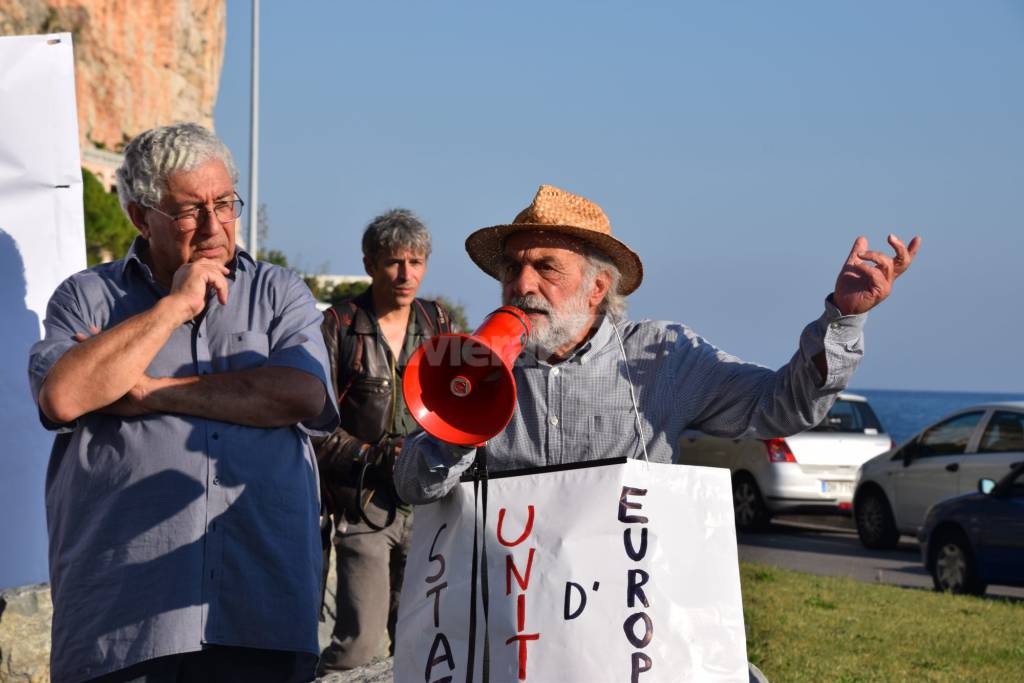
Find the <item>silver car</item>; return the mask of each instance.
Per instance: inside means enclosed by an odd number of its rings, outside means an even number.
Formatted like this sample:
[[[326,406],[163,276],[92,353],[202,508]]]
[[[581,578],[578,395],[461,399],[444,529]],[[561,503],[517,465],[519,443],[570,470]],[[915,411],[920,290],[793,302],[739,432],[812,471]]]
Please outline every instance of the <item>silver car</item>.
[[[785,512],[810,512],[833,513],[851,510],[857,470],[866,461],[892,447],[892,442],[865,398],[856,394],[842,393],[822,423],[810,430],[790,437],[765,440],[718,438],[694,431],[685,432],[680,439],[678,461],[682,464],[729,468],[732,474],[735,521],[739,530],[750,531],[763,528],[774,514]]]
[[[897,544],[900,534],[916,535],[924,523],[927,510],[941,500],[976,490],[980,479],[1000,480],[1015,465],[1024,461],[1024,402],[1006,402],[979,405],[961,410],[926,428],[899,448],[866,462],[859,473],[854,503],[854,515],[861,543],[870,548],[891,548]]]

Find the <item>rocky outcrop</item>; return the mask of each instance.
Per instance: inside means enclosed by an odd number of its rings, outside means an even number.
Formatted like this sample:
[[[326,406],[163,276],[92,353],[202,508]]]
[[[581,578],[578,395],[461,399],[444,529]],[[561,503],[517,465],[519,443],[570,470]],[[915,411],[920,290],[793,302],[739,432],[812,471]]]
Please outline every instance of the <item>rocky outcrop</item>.
[[[45,585],[35,585],[0,591],[0,683],[44,683],[49,681],[50,627],[52,616],[52,606],[49,587]]]
[[[82,146],[118,151],[134,135],[153,126],[187,120],[197,121],[211,128],[222,64],[225,39],[225,0],[0,0],[0,35],[35,34],[70,31],[74,38],[77,102]]]

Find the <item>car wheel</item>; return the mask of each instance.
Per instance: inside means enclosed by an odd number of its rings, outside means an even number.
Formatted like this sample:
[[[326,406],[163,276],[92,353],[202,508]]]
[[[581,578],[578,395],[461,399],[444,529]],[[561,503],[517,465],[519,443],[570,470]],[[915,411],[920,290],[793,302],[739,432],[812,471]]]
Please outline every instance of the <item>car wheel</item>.
[[[891,549],[897,546],[899,538],[899,533],[894,521],[892,510],[884,494],[880,491],[873,489],[867,489],[857,499],[854,506],[855,520],[859,538],[865,547],[876,549]]]
[[[770,517],[769,511],[765,505],[760,491],[755,480],[749,474],[739,474],[733,480],[733,496],[735,524],[740,531],[757,531],[766,527]]]
[[[962,533],[955,531],[945,531],[937,535],[931,546],[932,559],[931,563],[933,583],[937,591],[965,594],[982,595],[987,587],[978,577],[969,543]]]

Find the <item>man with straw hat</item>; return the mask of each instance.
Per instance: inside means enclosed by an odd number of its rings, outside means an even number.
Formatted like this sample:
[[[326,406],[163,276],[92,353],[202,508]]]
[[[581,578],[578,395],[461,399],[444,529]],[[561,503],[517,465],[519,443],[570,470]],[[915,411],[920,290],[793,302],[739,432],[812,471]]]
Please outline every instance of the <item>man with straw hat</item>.
[[[643,281],[641,258],[612,235],[608,219],[596,203],[552,186],[542,185],[530,205],[510,223],[476,230],[465,243],[473,262],[501,282],[503,303],[521,308],[529,317],[533,329],[514,370],[518,393],[518,408],[505,430],[487,443],[487,467],[496,471],[618,457],[647,457],[654,462],[672,462],[680,433],[690,427],[718,436],[770,438],[798,433],[819,423],[850,379],[863,354],[862,330],[867,312],[889,295],[894,280],[907,270],[921,243],[917,236],[907,246],[893,234],[888,239],[895,256],[868,250],[867,239],[858,236],[820,316],[804,328],[796,354],[778,371],[741,361],[715,347],[680,323],[625,320],[625,298]],[[475,449],[446,444],[424,433],[406,442],[395,472],[397,490],[405,501],[421,505],[444,497],[475,459]]]

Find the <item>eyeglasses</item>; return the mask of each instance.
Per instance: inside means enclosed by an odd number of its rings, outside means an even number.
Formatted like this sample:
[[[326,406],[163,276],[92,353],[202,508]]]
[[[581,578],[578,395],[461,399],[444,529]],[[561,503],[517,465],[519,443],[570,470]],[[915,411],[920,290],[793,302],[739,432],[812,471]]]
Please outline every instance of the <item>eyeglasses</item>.
[[[197,205],[174,216],[154,207],[146,207],[151,210],[172,220],[178,231],[182,233],[188,233],[197,230],[202,223],[209,219],[210,211],[206,205]],[[226,201],[216,202],[213,207],[213,214],[221,224],[228,224],[233,222],[241,216],[245,202],[236,194],[235,199]]]

